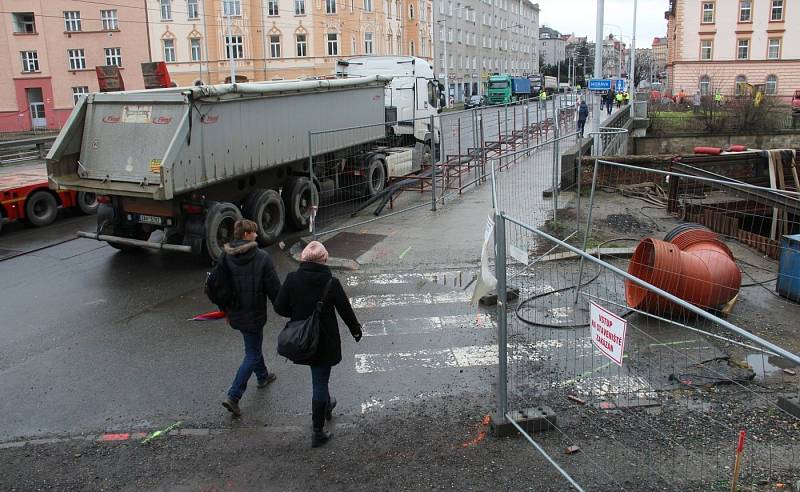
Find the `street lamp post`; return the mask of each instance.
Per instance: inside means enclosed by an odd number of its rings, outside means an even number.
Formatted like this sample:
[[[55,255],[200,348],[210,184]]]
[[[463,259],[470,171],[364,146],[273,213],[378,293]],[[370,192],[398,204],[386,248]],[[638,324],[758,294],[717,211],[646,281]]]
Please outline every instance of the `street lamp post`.
[[[443,35],[442,38],[444,59],[443,66],[445,82],[446,101],[446,107],[451,108],[450,99],[449,74],[448,60],[447,49],[447,37],[448,35],[446,23],[446,17],[436,22],[437,24],[442,23],[443,32],[442,30]]]
[[[594,77],[601,79],[603,75],[602,71],[603,45],[604,40],[603,33],[604,0],[597,0],[596,26],[595,43]],[[600,146],[600,114],[602,110],[601,105],[601,98],[595,97],[596,107],[594,108],[592,121],[594,132],[593,153],[599,156]]]
[[[637,6],[638,0],[634,0],[633,23],[633,29],[631,41],[631,64],[629,78],[629,82],[628,86],[630,91],[635,94],[635,60],[636,56],[635,52],[636,46],[636,35],[637,13]]]

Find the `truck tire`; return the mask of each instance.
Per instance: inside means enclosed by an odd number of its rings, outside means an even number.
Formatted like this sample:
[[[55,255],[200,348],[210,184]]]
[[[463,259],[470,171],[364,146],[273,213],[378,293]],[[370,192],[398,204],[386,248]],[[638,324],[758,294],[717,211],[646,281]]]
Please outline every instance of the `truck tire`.
[[[312,207],[319,203],[318,191],[311,181],[305,177],[289,177],[285,183],[282,192],[282,197],[285,208],[286,222],[297,229],[302,229],[308,227],[312,211]]]
[[[50,192],[41,190],[33,193],[28,197],[25,206],[25,212],[27,220],[33,225],[39,227],[45,226],[50,224],[56,219],[58,212],[58,204],[55,198]]]
[[[283,201],[278,191],[270,189],[266,189],[253,192],[245,203],[244,210],[244,215],[258,224],[258,241],[261,246],[267,246],[275,243],[278,239],[285,225],[285,210]]]
[[[382,159],[376,158],[377,159],[372,159],[364,170],[364,196],[372,197],[384,190],[387,179],[385,163]]]
[[[207,212],[205,221],[204,234],[205,251],[212,261],[216,261],[222,256],[224,245],[233,240],[234,223],[243,217],[239,209],[231,203],[225,202],[218,202],[209,207]]]
[[[95,193],[87,192],[79,192],[77,195],[77,200],[79,209],[86,215],[91,215],[96,213],[99,205],[97,198]]]

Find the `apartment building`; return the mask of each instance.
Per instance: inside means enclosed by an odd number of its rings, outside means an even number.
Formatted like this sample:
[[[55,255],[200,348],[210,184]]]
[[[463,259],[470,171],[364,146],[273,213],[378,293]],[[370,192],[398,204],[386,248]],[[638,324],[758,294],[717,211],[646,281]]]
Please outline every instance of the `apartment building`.
[[[231,79],[231,61],[232,57],[237,81],[279,80],[329,75],[334,73],[336,60],[347,56],[366,55],[409,55],[432,59],[431,31],[432,5],[431,0],[147,0],[150,43],[153,61],[166,61],[173,79],[180,85],[227,82]]]
[[[652,50],[652,55],[653,69],[657,77],[662,77],[666,75],[666,69],[668,58],[668,43],[666,37],[655,37],[652,42],[651,46]]]
[[[725,95],[740,95],[745,93],[748,83],[763,89],[765,94],[789,98],[800,85],[800,5],[784,0],[671,0],[666,16],[668,23],[668,56],[667,67],[669,83],[673,92],[684,91],[690,93],[699,90],[704,94],[710,94],[718,90]]]
[[[72,0],[0,0],[0,41],[0,64],[6,68],[0,76],[0,131],[26,131],[32,128],[60,128],[66,120],[80,95],[99,90],[95,66],[119,65],[126,89],[140,89],[144,87],[140,63],[149,60],[146,20],[144,7],[139,1],[79,2]]]
[[[449,97],[458,102],[472,95],[481,94],[490,73],[507,73],[520,76],[539,72],[538,53],[539,6],[529,0],[436,0],[435,10],[435,72],[440,80],[447,80]]]
[[[540,64],[554,66],[566,59],[566,55],[567,37],[563,37],[559,31],[543,25],[539,30],[539,38]]]

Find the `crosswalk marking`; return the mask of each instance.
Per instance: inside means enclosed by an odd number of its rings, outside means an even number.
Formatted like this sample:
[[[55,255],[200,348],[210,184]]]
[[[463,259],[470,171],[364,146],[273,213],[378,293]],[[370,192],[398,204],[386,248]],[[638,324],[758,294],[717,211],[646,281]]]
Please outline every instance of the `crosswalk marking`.
[[[460,287],[470,282],[476,274],[473,272],[469,272],[452,270],[450,271],[444,271],[420,273],[419,272],[407,273],[389,273],[365,275],[347,275],[344,279],[346,285],[350,287],[354,287],[362,285],[385,285],[416,284],[422,282],[430,282],[445,286]]]
[[[455,292],[433,293],[393,294],[380,294],[357,296],[350,298],[351,305],[355,309],[369,309],[387,307],[391,306],[460,303],[465,303],[471,301],[471,293],[460,291]]]
[[[419,318],[378,320],[362,323],[363,336],[407,335],[436,332],[451,328],[488,329],[494,329],[496,325],[488,314],[479,313],[475,315],[438,316]]]

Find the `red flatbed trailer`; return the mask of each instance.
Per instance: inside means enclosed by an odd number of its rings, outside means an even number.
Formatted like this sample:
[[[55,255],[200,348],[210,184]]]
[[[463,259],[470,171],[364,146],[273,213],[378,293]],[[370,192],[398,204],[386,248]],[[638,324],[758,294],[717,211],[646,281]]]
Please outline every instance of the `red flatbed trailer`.
[[[38,162],[16,165],[0,166],[0,230],[5,223],[20,220],[26,220],[34,226],[47,226],[57,218],[58,208],[71,208],[78,207],[83,213],[94,213],[97,206],[96,198],[93,194],[71,191],[53,191],[49,189],[45,163]]]

